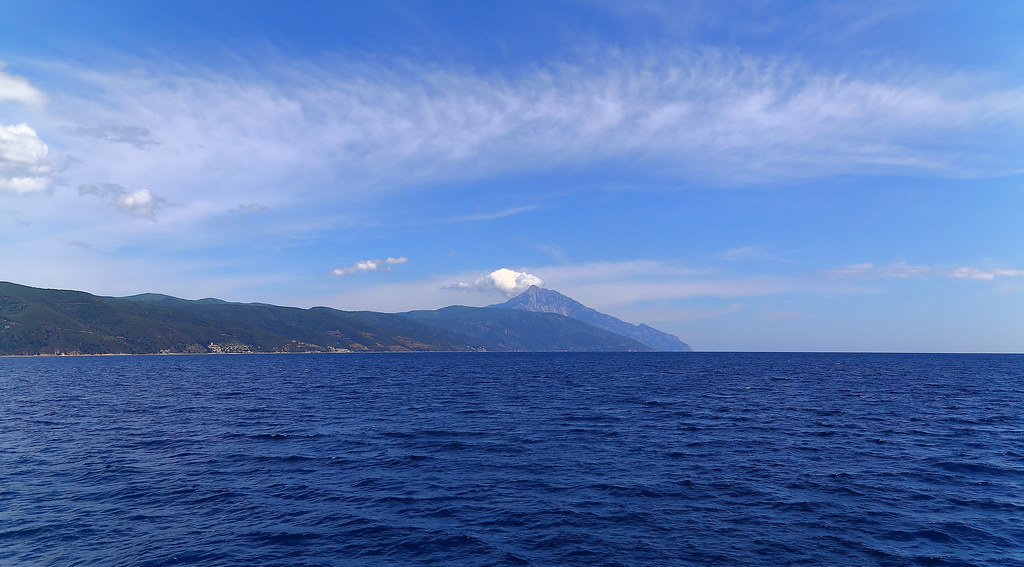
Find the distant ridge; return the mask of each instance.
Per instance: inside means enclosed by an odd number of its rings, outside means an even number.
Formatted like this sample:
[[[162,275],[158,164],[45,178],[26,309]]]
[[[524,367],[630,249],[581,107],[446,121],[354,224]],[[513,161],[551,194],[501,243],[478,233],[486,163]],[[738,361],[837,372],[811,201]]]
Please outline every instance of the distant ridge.
[[[470,335],[493,345],[491,350],[523,351],[602,352],[647,351],[654,350],[636,340],[559,314],[457,306],[451,306],[433,311],[415,311],[401,314],[417,321],[439,327],[456,334]]]
[[[659,331],[645,324],[635,325],[606,314],[601,313],[578,302],[556,291],[545,289],[534,285],[519,295],[503,303],[490,306],[491,308],[521,310],[542,313],[554,313],[584,322],[599,328],[637,341],[652,349],[660,351],[692,351],[691,347],[673,335]]]
[[[229,302],[223,300],[212,298],[207,298],[196,300],[186,300],[164,294],[152,293],[144,293],[135,295],[122,297],[103,297],[103,299],[116,300],[124,300],[151,303],[187,303],[228,304]]]
[[[335,352],[468,351],[528,351],[599,352],[652,350],[641,342],[559,314],[455,306],[433,311],[419,311],[405,314],[343,311],[324,307],[304,309],[257,303],[233,303],[217,299],[187,300],[152,292],[126,297],[102,297],[79,291],[41,289],[0,281],[0,355],[152,354],[197,353]]]

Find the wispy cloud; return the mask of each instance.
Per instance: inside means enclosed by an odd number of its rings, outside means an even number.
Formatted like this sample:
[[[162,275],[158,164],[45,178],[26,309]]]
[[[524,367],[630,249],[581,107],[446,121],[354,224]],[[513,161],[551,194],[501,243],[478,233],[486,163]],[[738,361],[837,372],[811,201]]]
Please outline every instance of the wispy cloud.
[[[256,212],[266,211],[267,207],[264,206],[257,203],[250,203],[248,204],[242,204],[238,206],[238,210]]]
[[[742,311],[747,307],[741,303],[733,303],[721,307],[709,309],[689,309],[667,308],[662,307],[657,309],[647,308],[623,307],[616,310],[616,315],[626,321],[637,323],[641,322],[652,325],[663,322],[695,321],[715,318]]]
[[[492,213],[484,213],[480,214],[459,216],[448,219],[448,222],[464,222],[492,220],[520,214],[538,209],[540,207],[534,206],[524,206],[520,207],[515,207]]]
[[[44,92],[32,85],[26,78],[8,73],[2,70],[6,64],[0,60],[0,102],[11,101],[20,103],[35,107],[41,107],[45,105],[48,99]]]
[[[1007,268],[981,268],[966,266],[952,268],[945,266],[939,266],[909,265],[905,262],[895,262],[885,266],[876,266],[871,263],[859,263],[820,272],[827,275],[849,277],[876,278],[943,277],[961,279],[984,280],[992,280],[998,277],[1011,277],[1024,276],[1024,270]]]
[[[1024,134],[1024,88],[994,85],[983,77],[936,75],[916,70],[876,77],[817,70],[799,62],[707,48],[657,52],[611,50],[497,76],[375,58],[303,62],[279,58],[222,71],[187,69],[153,61],[132,67],[155,69],[122,73],[64,68],[66,84],[79,85],[88,97],[69,89],[56,94],[62,103],[37,121],[48,125],[46,138],[77,159],[68,176],[110,180],[129,186],[147,186],[183,205],[208,199],[269,201],[274,188],[306,179],[317,204],[396,187],[617,161],[638,163],[676,176],[704,178],[719,183],[744,183],[840,174],[889,173],[986,177],[1024,170],[1019,150]],[[7,74],[9,96],[28,102],[42,98],[42,93]],[[525,206],[455,218],[462,221],[486,220],[529,211]],[[202,191],[213,183],[220,188],[215,196]],[[231,204],[207,207],[221,212]]]
[[[927,276],[938,273],[936,268],[922,265],[909,265],[904,261],[890,263],[885,266],[877,266],[869,262],[853,264],[833,269],[820,271],[821,274],[836,276],[844,276],[874,278],[903,278]]]
[[[383,259],[360,260],[347,267],[334,269],[331,273],[334,276],[340,276],[348,274],[363,272],[384,271],[391,271],[391,266],[397,264],[406,264],[409,260],[405,257],[390,257]]]
[[[852,264],[838,268],[828,270],[824,270],[820,273],[835,275],[864,275],[869,273],[876,268],[872,263],[865,262],[861,263]]]
[[[874,293],[858,284],[804,276],[787,276],[760,274],[731,274],[717,267],[693,267],[658,260],[634,260],[621,262],[601,262],[573,265],[535,266],[527,268],[529,272],[541,275],[550,288],[565,292],[587,305],[600,309],[611,309],[614,315],[634,304],[666,302],[698,298],[728,299],[801,293],[823,294]]]
[[[768,252],[762,245],[748,245],[732,248],[721,252],[716,255],[718,259],[726,261],[757,260],[770,260],[784,262],[791,262],[789,260]]]
[[[828,295],[878,293],[859,284],[822,278],[761,275],[731,275],[714,268],[692,268],[672,263],[650,260],[583,264],[538,266],[514,270],[503,268],[481,277],[470,274],[437,275],[426,280],[391,284],[360,290],[354,290],[322,299],[323,303],[344,308],[396,310],[437,308],[456,303],[479,305],[490,303],[498,296],[511,297],[526,290],[532,284],[563,292],[586,305],[630,321],[679,321],[718,317],[745,308],[737,299],[796,294]],[[696,300],[731,300],[727,305],[701,308],[678,302]],[[471,295],[465,291],[484,292]]]
[[[88,137],[111,143],[119,143],[128,144],[140,149],[144,149],[157,143],[149,139],[150,131],[145,128],[125,126],[109,126],[107,127],[77,127],[71,130],[75,135]]]
[[[640,259],[615,262],[593,262],[581,264],[568,264],[549,266],[539,266],[528,268],[533,272],[541,274],[554,285],[569,286],[599,281],[624,282],[639,279],[645,279],[655,281],[674,281],[699,277],[714,277],[722,272],[716,267],[693,267],[670,262],[655,260]]]
[[[970,267],[960,267],[949,272],[949,277],[961,279],[992,280],[998,277],[1011,277],[1024,276],[1024,270],[1012,269],[1001,269],[997,268],[991,269],[982,269]]]
[[[780,321],[811,318],[813,315],[809,313],[789,310],[762,310],[759,314],[761,319],[767,321]]]

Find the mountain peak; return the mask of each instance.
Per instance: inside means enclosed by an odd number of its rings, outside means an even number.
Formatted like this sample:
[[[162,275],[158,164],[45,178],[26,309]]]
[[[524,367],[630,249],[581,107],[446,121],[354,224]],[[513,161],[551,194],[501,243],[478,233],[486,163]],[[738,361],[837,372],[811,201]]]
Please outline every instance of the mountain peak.
[[[527,290],[502,304],[492,305],[490,307],[521,310],[546,313],[554,313],[579,320],[572,313],[589,309],[578,302],[556,291],[540,287],[532,284]]]
[[[665,351],[690,351],[690,347],[673,335],[662,332],[643,324],[634,325],[588,307],[571,298],[556,291],[532,285],[527,290],[503,303],[489,306],[493,308],[520,310],[545,313],[554,313],[584,322],[602,329],[636,340],[653,349]]]

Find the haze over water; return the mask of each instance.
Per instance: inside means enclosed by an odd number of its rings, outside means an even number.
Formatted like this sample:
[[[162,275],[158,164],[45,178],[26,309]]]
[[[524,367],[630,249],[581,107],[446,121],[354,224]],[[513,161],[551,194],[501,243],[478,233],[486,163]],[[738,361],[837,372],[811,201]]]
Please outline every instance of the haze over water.
[[[781,565],[1024,565],[1024,357],[1015,355],[735,354],[434,354],[386,355],[273,355],[0,359],[0,563],[20,565],[375,565],[404,564]]]

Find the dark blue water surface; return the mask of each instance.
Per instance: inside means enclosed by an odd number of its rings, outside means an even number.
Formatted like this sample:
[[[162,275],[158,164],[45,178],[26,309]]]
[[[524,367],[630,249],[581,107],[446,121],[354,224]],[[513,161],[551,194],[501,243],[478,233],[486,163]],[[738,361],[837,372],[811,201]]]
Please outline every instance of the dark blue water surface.
[[[675,354],[438,354],[0,358],[0,565],[571,565],[1024,565],[1024,356],[1005,355]]]

